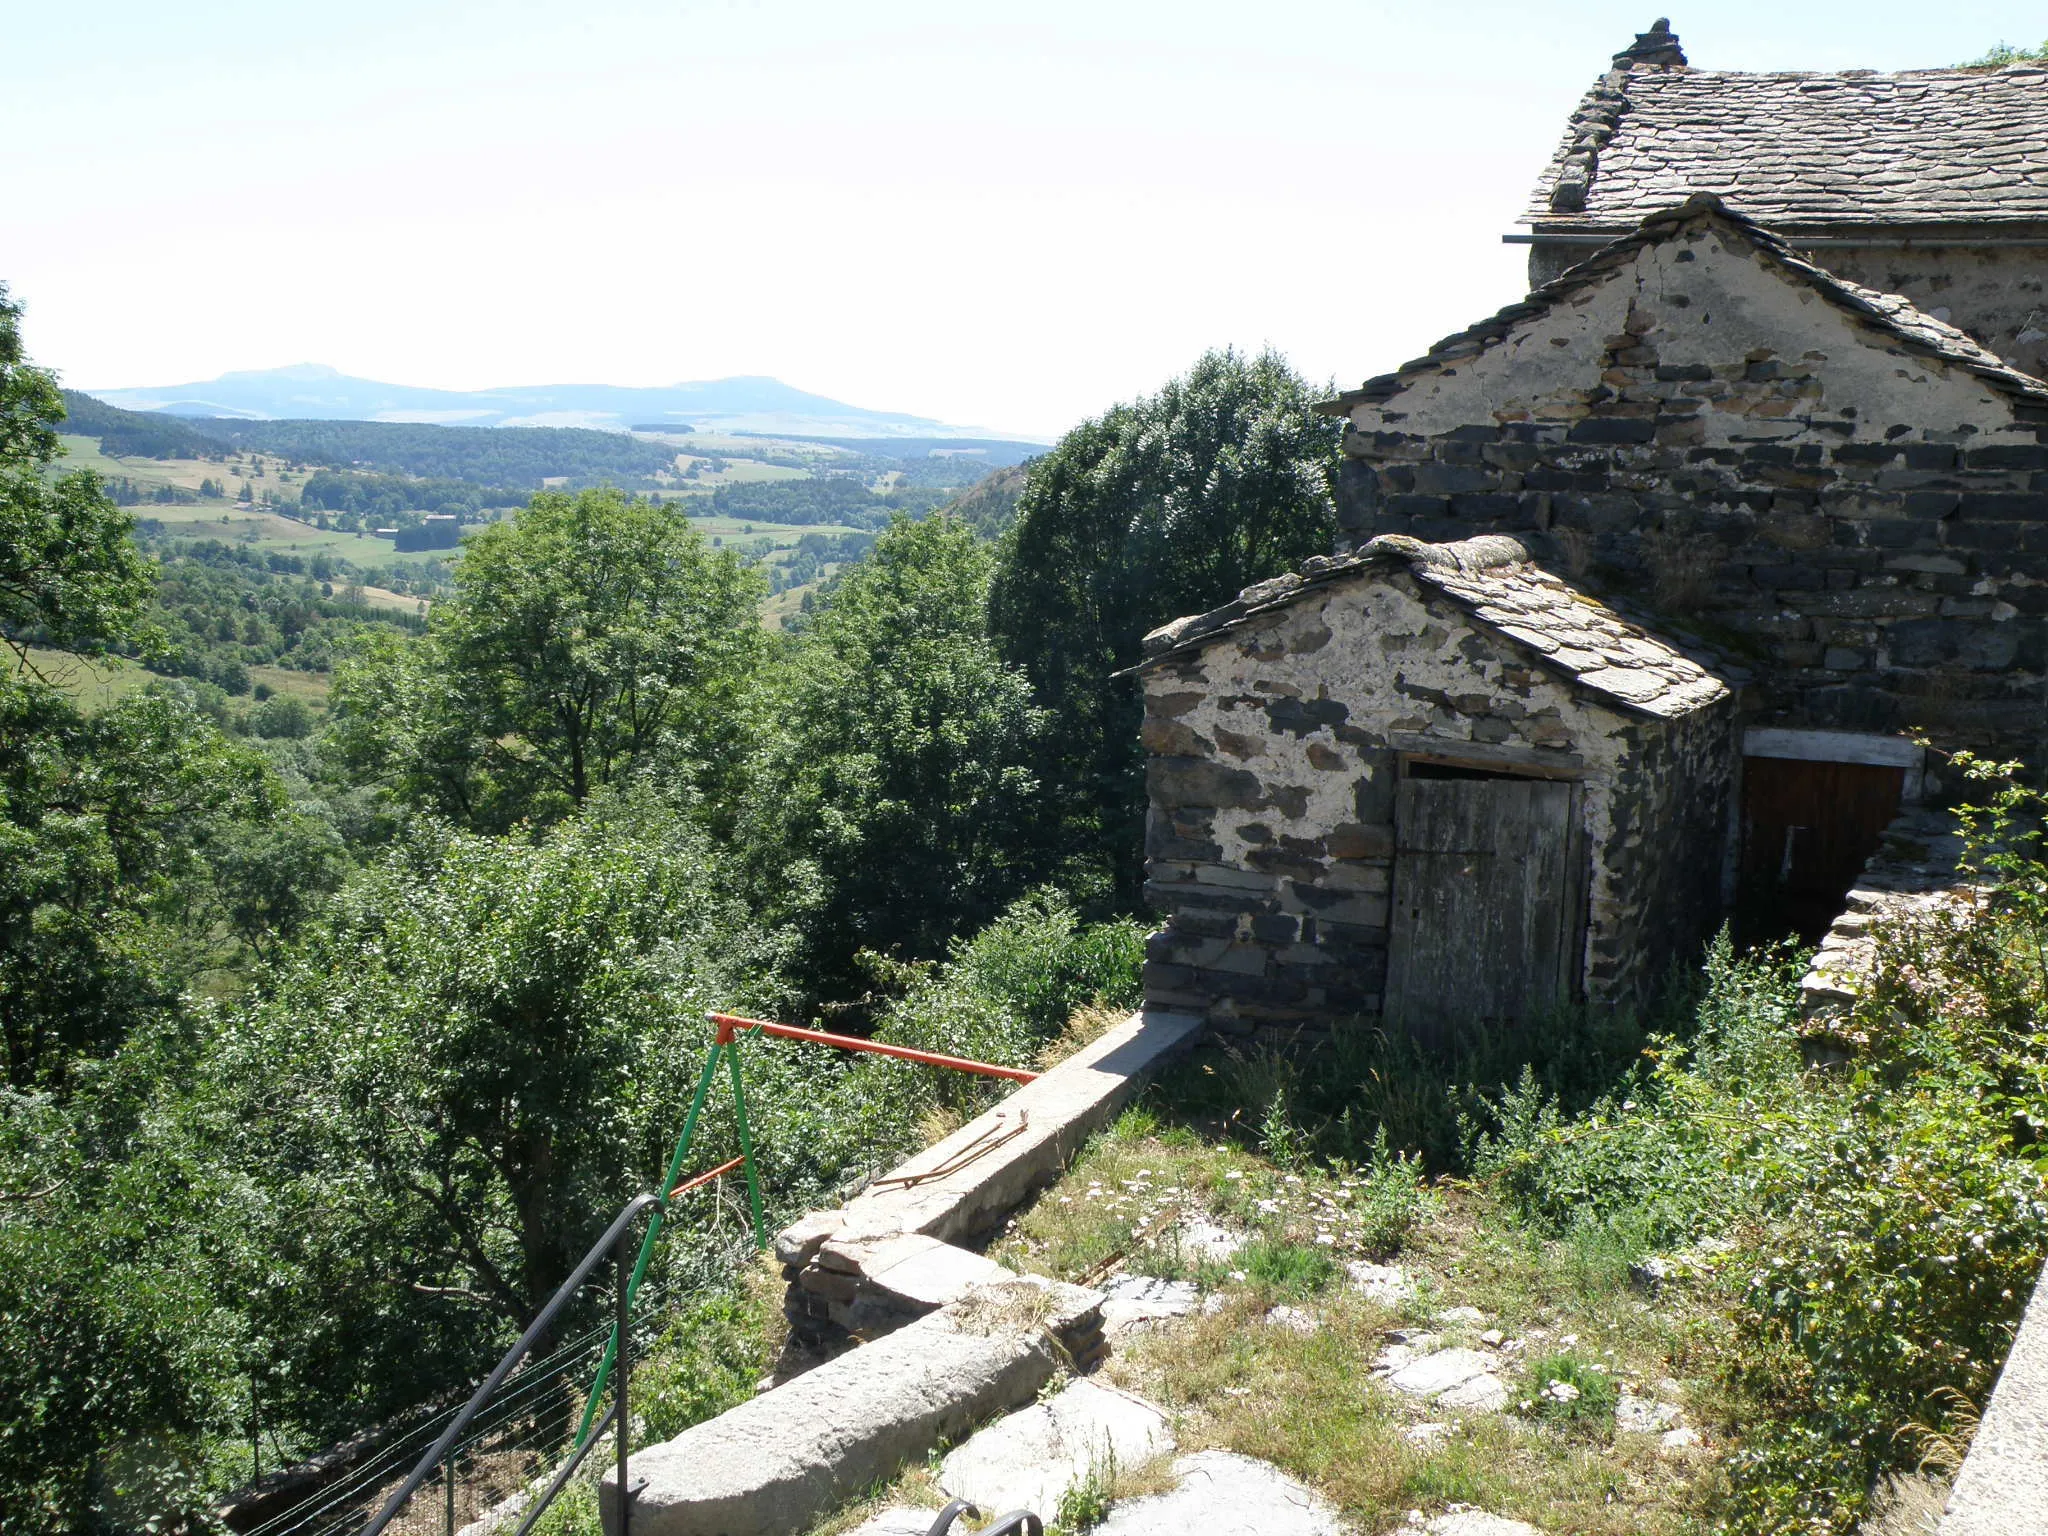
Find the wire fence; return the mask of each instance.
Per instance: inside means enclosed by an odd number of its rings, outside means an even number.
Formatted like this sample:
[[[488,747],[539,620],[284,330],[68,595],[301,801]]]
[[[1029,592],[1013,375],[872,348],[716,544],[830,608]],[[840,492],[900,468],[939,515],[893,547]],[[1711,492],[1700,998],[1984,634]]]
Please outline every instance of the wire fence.
[[[492,1528],[519,1517],[513,1499],[552,1499],[573,1469],[588,1477],[604,1462],[590,1457],[599,1438],[612,1440],[623,1480],[636,1421],[628,1411],[597,1420],[615,1356],[624,1370],[633,1356],[645,1356],[683,1288],[654,1282],[648,1272],[670,1201],[693,1190],[717,1186],[725,1174],[744,1167],[748,1222],[755,1249],[767,1247],[763,1199],[748,1120],[740,1051],[742,1037],[766,1035],[857,1053],[881,1054],[944,1069],[1029,1083],[1038,1074],[1025,1070],[721,1013],[711,1013],[716,1032],[659,1193],[636,1197],[487,1380],[466,1403],[423,1416],[320,1491],[243,1532],[241,1536],[341,1536],[367,1529],[410,1536],[450,1536],[496,1513]],[[693,1178],[682,1178],[698,1120],[722,1059],[730,1074],[740,1156]],[[584,1291],[608,1282],[618,1298],[614,1321],[590,1329],[539,1359],[520,1359],[549,1321]],[[640,1212],[653,1212],[629,1275],[623,1246],[613,1255],[615,1273],[603,1283],[592,1268]],[[551,1467],[564,1467],[544,1490],[540,1485]],[[409,1488],[397,1509],[386,1505]]]
[[[482,1518],[544,1475],[568,1454],[589,1385],[610,1341],[613,1326],[608,1320],[575,1335],[513,1375],[450,1452],[451,1469],[417,1491],[387,1529],[408,1536],[447,1536]],[[243,1532],[241,1536],[352,1536],[364,1526],[461,1410],[454,1404],[413,1421],[328,1486]],[[706,1290],[701,1274],[683,1281],[651,1280],[636,1296],[632,1334],[636,1353],[644,1358],[662,1334],[672,1309]],[[717,1267],[727,1269],[750,1247],[738,1239]],[[589,1287],[602,1291],[611,1281],[594,1279]]]

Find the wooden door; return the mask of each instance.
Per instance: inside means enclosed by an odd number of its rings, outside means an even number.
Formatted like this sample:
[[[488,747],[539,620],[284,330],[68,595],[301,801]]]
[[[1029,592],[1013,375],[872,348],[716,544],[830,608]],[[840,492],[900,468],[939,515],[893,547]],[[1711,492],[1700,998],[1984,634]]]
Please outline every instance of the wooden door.
[[[1789,932],[1815,942],[1842,910],[1843,901],[1899,810],[1906,771],[1904,767],[1752,757],[1743,763],[1742,834],[1739,906],[1745,938],[1766,938]]]
[[[1386,1021],[1436,1044],[1487,1024],[1514,1024],[1579,993],[1587,863],[1579,820],[1580,787],[1568,782],[1514,778],[1410,778],[1398,785]]]

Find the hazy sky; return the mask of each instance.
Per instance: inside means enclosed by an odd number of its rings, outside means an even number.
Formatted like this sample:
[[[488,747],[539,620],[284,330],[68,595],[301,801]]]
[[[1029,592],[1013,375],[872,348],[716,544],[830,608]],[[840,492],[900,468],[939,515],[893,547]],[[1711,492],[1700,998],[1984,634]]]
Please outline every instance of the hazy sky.
[[[546,381],[646,384],[760,373],[860,404],[1045,435],[1155,385],[1212,345],[1277,346],[1310,376],[1355,384],[1521,294],[1525,251],[1501,245],[1580,92],[1650,18],[1649,5],[1339,0],[1040,0],[997,7],[972,0],[358,1],[4,3],[0,82],[0,276],[27,305],[31,352],[80,388],[165,384],[308,360],[395,382],[463,388]],[[1724,0],[1672,18],[1696,66],[1759,69],[1940,66],[2048,31],[2048,14],[2006,4]]]

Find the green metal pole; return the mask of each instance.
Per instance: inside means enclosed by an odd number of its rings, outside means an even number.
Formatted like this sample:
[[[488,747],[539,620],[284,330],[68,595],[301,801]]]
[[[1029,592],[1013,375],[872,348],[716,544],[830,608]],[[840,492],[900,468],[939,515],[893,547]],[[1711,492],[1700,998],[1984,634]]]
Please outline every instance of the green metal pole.
[[[737,1127],[747,1180],[752,1221],[758,1252],[767,1248],[760,1186],[744,1097],[739,1042],[735,1039],[728,1050],[728,1060],[734,1093]]]
[[[633,1269],[627,1294],[628,1308],[648,1268],[662,1225],[667,1195],[679,1177],[725,1045],[714,1042],[707,1054],[686,1120],[660,1188],[663,1204],[654,1211]],[[620,1341],[616,1324],[591,1388],[575,1442],[579,1449],[588,1437],[600,1398],[610,1376]]]

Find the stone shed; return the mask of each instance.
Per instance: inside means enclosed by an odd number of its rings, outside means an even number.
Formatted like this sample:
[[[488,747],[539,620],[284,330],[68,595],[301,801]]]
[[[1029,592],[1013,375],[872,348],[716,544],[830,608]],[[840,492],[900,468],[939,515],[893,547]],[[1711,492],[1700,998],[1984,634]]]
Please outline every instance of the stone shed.
[[[1377,1016],[1429,1039],[1470,1023],[1513,1024],[1562,999],[1640,1000],[1667,959],[1689,956],[1719,919],[1736,761],[1735,691],[1728,679],[1538,565],[1515,538],[1491,535],[1443,545],[1388,535],[1245,592],[1232,604],[1155,631],[1140,666],[1150,764],[1149,895],[1167,918],[1147,957],[1147,1001],[1202,1012],[1220,1029],[1245,1031]]]

